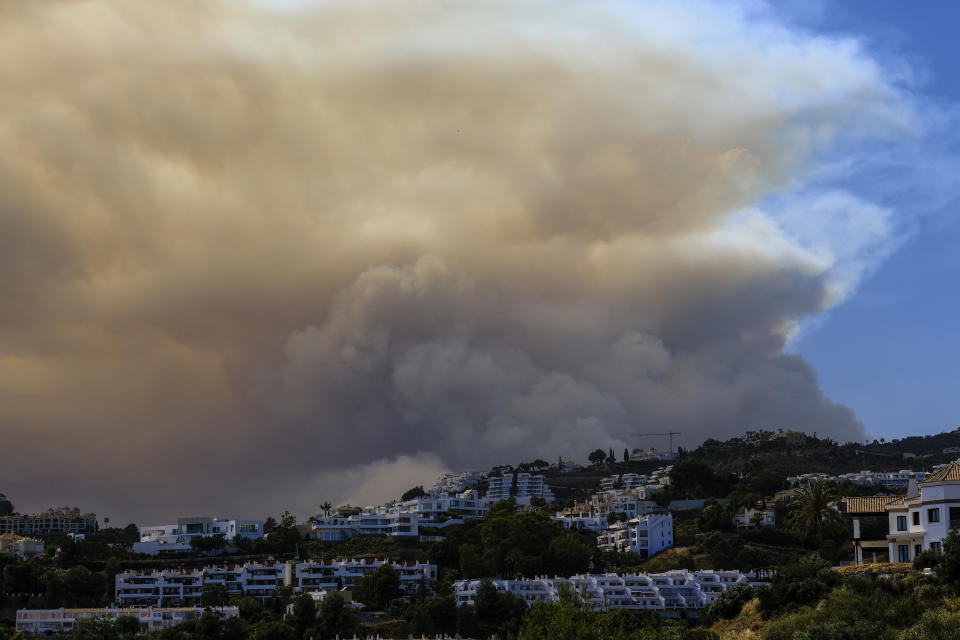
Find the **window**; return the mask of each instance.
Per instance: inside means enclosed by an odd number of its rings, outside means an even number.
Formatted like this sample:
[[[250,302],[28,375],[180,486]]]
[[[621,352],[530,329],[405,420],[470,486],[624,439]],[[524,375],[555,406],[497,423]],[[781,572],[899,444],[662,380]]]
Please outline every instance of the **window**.
[[[934,542],[931,542],[930,548],[936,553],[942,553],[942,542],[938,541]]]
[[[899,562],[909,562],[909,549],[908,545],[898,545],[898,558]]]
[[[897,531],[907,531],[907,516],[897,516]]]
[[[919,511],[916,511],[912,513],[913,525],[918,526],[920,525],[920,515]]]
[[[922,545],[920,544],[915,544],[914,547],[914,553],[915,555],[919,555],[922,551]]]
[[[939,523],[940,519],[939,508],[932,508],[928,510],[928,522],[933,523]]]

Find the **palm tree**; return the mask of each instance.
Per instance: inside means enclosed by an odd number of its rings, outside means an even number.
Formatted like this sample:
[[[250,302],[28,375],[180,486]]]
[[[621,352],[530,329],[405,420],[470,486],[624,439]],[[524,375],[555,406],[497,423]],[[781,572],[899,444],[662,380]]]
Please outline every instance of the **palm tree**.
[[[331,503],[328,501],[326,501],[320,505],[320,509],[323,511],[324,517],[327,517],[332,507]]]
[[[826,481],[803,484],[796,489],[789,503],[789,524],[798,532],[804,535],[808,535],[812,532],[816,532],[818,546],[822,544],[824,530],[843,524],[843,519],[840,513],[831,505],[840,499],[834,484]]]

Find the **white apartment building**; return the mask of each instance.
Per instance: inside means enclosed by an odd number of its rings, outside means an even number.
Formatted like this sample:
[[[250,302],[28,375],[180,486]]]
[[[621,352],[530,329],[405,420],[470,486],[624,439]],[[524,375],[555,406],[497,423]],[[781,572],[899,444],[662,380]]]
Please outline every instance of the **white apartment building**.
[[[135,570],[120,573],[115,576],[116,603],[122,607],[140,606],[163,607],[198,606],[205,585],[218,584],[225,587],[229,595],[247,595],[263,600],[273,597],[277,586],[292,584],[292,569],[289,564],[269,560],[263,563],[252,562],[239,565],[211,566],[199,569]]]
[[[648,484],[652,486],[662,487],[659,477],[655,478],[642,474],[629,473],[621,475],[615,475],[601,479],[600,488],[601,492],[619,489],[629,492]]]
[[[420,526],[428,526],[429,522],[451,516],[463,519],[481,519],[486,516],[489,504],[479,497],[478,493],[472,490],[468,490],[459,494],[450,494],[444,493],[429,497],[416,498],[398,504],[402,513],[415,513],[420,520]]]
[[[35,610],[23,609],[16,611],[16,632],[37,635],[47,635],[70,632],[74,629],[79,621],[96,619],[115,620],[122,616],[133,616],[148,630],[166,629],[186,622],[199,620],[205,609],[197,607],[159,608],[145,607],[147,608],[99,608]],[[239,617],[238,607],[211,607],[224,618]]]
[[[133,545],[133,552],[151,555],[162,553],[191,551],[190,540],[196,537],[208,537],[221,534],[229,541],[238,538],[256,539],[264,536],[263,520],[228,520],[206,517],[179,518],[177,524],[148,526],[140,527],[140,541]]]
[[[432,584],[438,577],[437,565],[416,561],[392,562],[387,558],[365,558],[346,560],[320,560],[296,564],[294,568],[294,592],[338,591],[343,588],[352,588],[359,578],[373,573],[386,564],[398,573],[401,587],[406,594],[414,594],[422,583],[432,593]]]
[[[527,473],[518,473],[516,476],[516,496],[519,504],[522,504],[521,500],[528,499],[527,504],[530,498],[538,498],[543,500],[548,503],[554,502],[554,496],[551,489],[546,483],[543,475],[534,475]]]
[[[652,513],[624,522],[615,522],[597,536],[597,544],[601,549],[620,551],[631,551],[638,554],[643,558],[648,558],[652,557],[664,549],[670,548],[674,545],[673,522],[672,514],[667,513]]]
[[[542,499],[548,503],[554,502],[555,498],[550,487],[546,484],[544,476],[539,474],[535,475],[523,472],[515,474],[504,474],[498,477],[489,477],[487,490],[484,500],[489,504],[515,497],[517,505],[529,505],[534,498]]]
[[[317,518],[313,524],[313,530],[317,539],[323,541],[341,541],[356,535],[419,536],[420,518],[416,512],[404,511],[400,505],[394,504],[376,507],[366,507],[361,512],[342,517]]]
[[[97,521],[94,513],[81,513],[77,507],[64,507],[49,510],[39,514],[29,515],[15,515],[0,516],[0,534],[11,533],[26,536],[71,534],[91,533],[97,531]]]
[[[487,488],[485,496],[485,501],[492,504],[501,500],[506,500],[510,498],[513,484],[513,474],[504,474],[500,476],[487,477]]]
[[[906,495],[887,503],[885,507],[889,518],[888,550],[891,562],[910,562],[920,553],[929,549],[940,551],[944,540],[951,529],[960,528],[960,465],[952,462],[919,482],[911,482]]]
[[[134,570],[118,573],[115,577],[115,600],[120,608],[139,607],[170,608],[170,607],[199,606],[203,588],[203,575],[200,569],[176,569],[158,570],[148,569],[146,570]]]
[[[510,592],[521,598],[529,606],[538,601],[558,601],[561,589],[568,588],[581,596],[588,606],[596,610],[621,608],[637,610],[647,609],[656,611],[663,617],[695,616],[718,597],[724,591],[733,585],[750,583],[750,576],[736,571],[695,571],[678,570],[655,574],[586,574],[565,578],[543,578],[515,580],[492,580],[492,584],[499,592]],[[453,583],[457,606],[474,604],[481,580],[462,580]]]
[[[323,541],[340,541],[356,535],[419,536],[421,527],[436,527],[459,523],[466,519],[482,519],[487,515],[488,505],[473,489],[459,494],[442,494],[374,507],[366,507],[359,512],[348,515],[316,519],[312,526],[317,539]]]

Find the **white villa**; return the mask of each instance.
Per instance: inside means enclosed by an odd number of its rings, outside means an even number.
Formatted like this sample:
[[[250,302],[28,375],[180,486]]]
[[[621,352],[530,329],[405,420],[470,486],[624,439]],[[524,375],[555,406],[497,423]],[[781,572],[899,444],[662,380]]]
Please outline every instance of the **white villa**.
[[[919,482],[911,481],[906,495],[888,503],[885,507],[889,517],[889,533],[887,537],[890,561],[911,562],[920,552],[932,549],[940,552],[944,540],[951,529],[960,528],[960,464],[952,462]]]
[[[264,522],[260,520],[225,520],[207,517],[179,518],[177,524],[148,526],[140,527],[140,541],[133,545],[133,552],[151,555],[167,552],[191,551],[190,540],[195,537],[210,537],[222,533],[228,541],[237,538],[257,539],[264,536]]]

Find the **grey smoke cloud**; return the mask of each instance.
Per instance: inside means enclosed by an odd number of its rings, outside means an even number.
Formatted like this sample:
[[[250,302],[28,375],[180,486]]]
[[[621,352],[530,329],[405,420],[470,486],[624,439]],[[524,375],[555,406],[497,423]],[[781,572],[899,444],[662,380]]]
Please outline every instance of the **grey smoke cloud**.
[[[889,212],[849,194],[802,192],[785,212],[764,210],[767,197],[800,191],[815,164],[860,142],[911,133],[909,102],[854,40],[814,37],[779,24],[765,12],[730,5],[545,2],[323,2],[275,10],[260,4],[90,1],[66,3],[11,2],[0,8],[0,142],[7,151],[0,163],[0,406],[4,491],[27,509],[67,500],[142,521],[204,511],[247,517],[290,508],[305,515],[321,501],[387,498],[441,470],[560,455],[578,458],[597,446],[632,447],[635,430],[679,430],[686,445],[759,427],[795,428],[852,440],[865,435],[852,411],[825,398],[808,363],[782,350],[799,325],[851,294],[859,277],[893,246]],[[49,462],[41,482],[30,452],[40,448]],[[850,231],[853,219],[857,242],[842,246],[827,240]],[[817,224],[802,224],[809,200]]]

